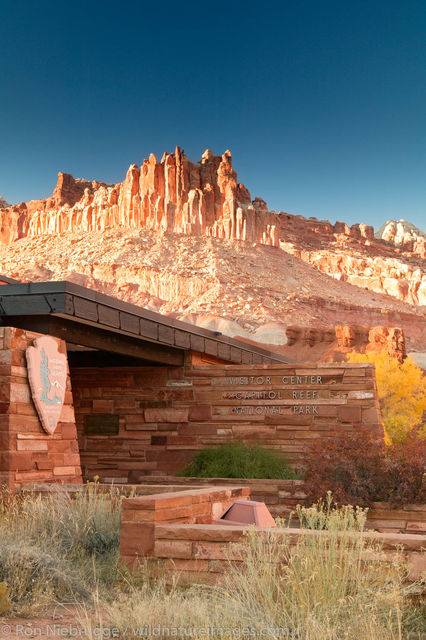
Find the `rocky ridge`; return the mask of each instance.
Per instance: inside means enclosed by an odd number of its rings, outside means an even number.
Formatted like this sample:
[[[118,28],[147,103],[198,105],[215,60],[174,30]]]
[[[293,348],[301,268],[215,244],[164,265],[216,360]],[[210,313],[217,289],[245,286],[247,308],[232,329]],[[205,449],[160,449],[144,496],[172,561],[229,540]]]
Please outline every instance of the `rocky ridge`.
[[[424,329],[424,312],[417,307],[382,294],[358,288],[344,280],[333,279],[299,258],[275,247],[215,238],[132,229],[107,229],[103,231],[74,232],[25,238],[0,248],[0,273],[25,281],[68,280],[170,316],[228,334],[276,345],[289,343],[288,326],[313,327],[319,332],[315,341],[325,347],[327,331],[337,325],[402,327],[410,350],[426,350],[426,333]]]
[[[397,220],[388,220],[381,226],[375,234],[375,238],[380,238],[397,247],[401,247],[425,257],[426,245],[426,234],[414,225],[403,219]]]
[[[363,224],[347,225],[271,211],[260,197],[252,199],[247,188],[238,182],[229,150],[219,157],[207,150],[198,163],[191,162],[180,148],[172,154],[164,154],[159,163],[153,154],[140,166],[131,165],[123,182],[111,185],[101,182],[78,179],[61,172],[52,197],[0,208],[0,273],[22,280],[67,279],[176,317],[247,339],[292,349],[291,325],[300,328],[295,345],[300,352],[302,343],[307,361],[314,345],[321,345],[321,353],[331,353],[335,346],[342,351],[341,337],[330,327],[351,325],[358,345],[373,344],[365,327],[403,327],[410,350],[426,350],[424,326],[424,308],[426,293],[424,234],[406,225],[402,237],[397,224],[393,236],[388,222],[376,238],[373,227]],[[407,233],[415,239],[409,243]]]
[[[140,165],[131,165],[123,182],[111,185],[100,182],[75,179],[69,174],[59,173],[57,185],[51,197],[0,209],[0,240],[7,244],[25,237],[60,234],[70,231],[90,232],[108,229],[141,229],[194,236],[206,236],[243,241],[277,247],[299,258],[335,279],[390,296],[416,306],[426,304],[426,279],[424,267],[426,247],[424,234],[406,222],[402,232],[400,223],[387,222],[379,237],[375,236],[373,227],[360,223],[350,227],[343,222],[331,223],[288,213],[270,211],[262,198],[252,198],[247,188],[238,181],[229,150],[219,157],[207,149],[198,164],[190,161],[178,146],[173,154],[164,154],[159,163],[153,153]]]

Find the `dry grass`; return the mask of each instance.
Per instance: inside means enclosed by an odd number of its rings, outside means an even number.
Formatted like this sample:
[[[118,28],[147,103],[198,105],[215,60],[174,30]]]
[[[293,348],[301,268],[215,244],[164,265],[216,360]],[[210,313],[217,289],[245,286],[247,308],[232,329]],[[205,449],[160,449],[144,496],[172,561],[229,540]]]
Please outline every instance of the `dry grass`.
[[[73,601],[77,599],[88,598],[95,584],[108,585],[115,581],[118,559],[120,508],[120,497],[115,493],[105,494],[99,491],[95,484],[90,484],[86,491],[71,499],[68,494],[58,490],[43,498],[32,495],[15,495],[3,494],[0,503],[0,579],[7,583],[15,611],[23,615],[30,615],[44,608],[54,601]]]
[[[0,580],[7,583],[15,613],[31,615],[58,602],[79,603],[77,623],[85,628],[88,638],[117,636],[130,639],[144,635],[205,638],[212,635],[226,638],[239,637],[293,638],[299,640],[401,640],[422,630],[422,611],[409,606],[409,589],[405,586],[403,566],[397,559],[387,564],[378,561],[379,548],[373,538],[361,536],[365,521],[365,511],[345,507],[336,511],[330,502],[307,509],[301,508],[297,514],[306,530],[292,546],[287,531],[281,535],[249,532],[238,552],[243,552],[244,562],[238,567],[229,562],[225,587],[181,586],[167,584],[165,577],[150,580],[117,571],[119,533],[120,499],[117,493],[103,494],[94,485],[74,499],[59,491],[46,498],[11,497],[0,502]],[[312,535],[311,529],[321,530],[320,535]]]
[[[393,640],[406,638],[409,630],[414,633],[422,629],[422,613],[408,606],[407,599],[410,589],[404,585],[405,574],[402,563],[398,557],[384,565],[375,537],[360,536],[366,520],[366,511],[350,507],[334,510],[330,501],[308,509],[300,508],[298,514],[306,530],[292,546],[287,531],[280,535],[250,531],[244,543],[230,551],[229,558],[241,555],[244,559],[243,566],[229,563],[225,587],[218,588],[194,586],[184,590],[160,580],[152,584],[147,582],[138,588],[130,588],[129,593],[103,609],[97,623],[107,631],[118,629],[123,637],[134,638],[151,633],[166,636],[180,635],[196,638],[206,637],[206,629],[216,629],[218,637],[244,637],[292,638],[300,640]],[[318,535],[312,533],[312,529],[323,531]]]

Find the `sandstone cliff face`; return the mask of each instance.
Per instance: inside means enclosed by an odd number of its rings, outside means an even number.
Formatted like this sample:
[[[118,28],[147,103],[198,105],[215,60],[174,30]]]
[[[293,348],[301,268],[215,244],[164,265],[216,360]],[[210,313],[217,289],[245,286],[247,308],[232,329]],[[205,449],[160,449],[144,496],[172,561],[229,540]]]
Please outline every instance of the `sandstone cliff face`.
[[[348,325],[340,325],[327,329],[297,326],[292,325],[286,328],[287,338],[287,345],[279,351],[297,360],[330,362],[331,361],[344,361],[347,354],[353,351],[362,353],[386,351],[389,355],[396,358],[402,362],[406,356],[406,345],[404,333],[401,328],[380,326],[372,327],[352,324]]]
[[[408,251],[413,252],[426,259],[426,235],[414,225],[401,218],[399,221],[389,220],[379,229],[375,235],[376,238],[380,238],[396,247],[400,247]]]
[[[4,208],[8,208],[10,206],[3,197],[0,196],[0,209]]]
[[[426,351],[425,315],[422,309],[388,296],[355,286],[346,281],[332,278],[296,256],[275,247],[210,237],[169,234],[143,229],[107,229],[103,231],[71,232],[23,238],[16,242],[0,246],[0,273],[24,281],[68,280],[170,316],[224,333],[277,346],[291,341],[288,331],[290,326],[304,328],[293,349],[294,359],[314,361],[330,349],[337,349],[338,338],[334,332],[330,343],[326,343],[324,336],[337,325],[401,327],[404,331],[409,351]],[[349,348],[362,338],[342,334]],[[301,350],[301,342],[310,340],[314,346]]]
[[[165,153],[159,163],[153,154],[139,166],[131,165],[123,182],[114,185],[77,179],[66,173],[59,173],[58,182],[52,196],[44,200],[36,200],[5,208],[0,205],[0,240],[7,244],[21,238],[64,233],[74,231],[86,233],[108,229],[145,229],[154,231],[181,233],[193,237],[208,236],[225,239],[232,239],[279,247],[335,279],[390,296],[415,306],[426,304],[426,278],[424,270],[426,251],[424,234],[404,221],[386,223],[376,238],[373,227],[363,224],[349,226],[342,222],[335,223],[279,212],[269,211],[266,202],[259,197],[252,200],[246,187],[238,182],[229,150],[219,157],[209,150],[205,151],[199,163],[190,162],[178,146],[173,154]]]
[[[10,207],[0,213],[1,224],[0,240],[7,243],[23,237],[65,232],[75,230],[90,231],[121,227],[130,228],[143,228],[165,232],[174,232],[198,236],[203,235],[229,239],[237,239],[269,245],[278,246],[278,218],[274,212],[269,212],[264,202],[258,198],[251,202],[250,194],[245,187],[237,182],[237,173],[233,170],[231,153],[227,150],[220,158],[207,149],[199,163],[190,162],[184,152],[177,147],[174,154],[165,153],[159,163],[153,153],[139,166],[131,165],[122,184],[112,185],[75,179],[68,174],[59,173],[58,182],[52,197]]]
[[[160,163],[152,153],[141,165],[131,165],[123,182],[114,185],[77,179],[68,174],[59,173],[57,185],[51,197],[0,209],[0,241],[7,244],[23,238],[65,234],[70,232],[89,233],[114,229],[144,230],[162,233],[177,233],[192,237],[211,237],[227,240],[238,240],[275,247],[301,260],[335,280],[355,285],[358,289],[386,295],[410,305],[419,306],[426,304],[426,278],[424,264],[426,253],[424,234],[404,221],[386,223],[377,238],[372,227],[362,223],[350,226],[343,222],[332,223],[281,212],[269,211],[266,202],[259,197],[252,200],[248,189],[238,181],[229,150],[219,157],[207,149],[198,163],[192,163],[178,146],[173,154],[164,154]],[[169,277],[163,274],[160,289]],[[176,279],[175,288],[181,286]]]
[[[420,244],[412,245],[413,251],[403,247],[397,247],[382,239],[375,238],[373,227],[361,223],[350,227],[342,222],[331,223],[301,216],[280,213],[280,247],[285,251],[294,255],[337,280],[347,282],[361,288],[388,295],[416,306],[426,305],[426,278],[423,251]]]

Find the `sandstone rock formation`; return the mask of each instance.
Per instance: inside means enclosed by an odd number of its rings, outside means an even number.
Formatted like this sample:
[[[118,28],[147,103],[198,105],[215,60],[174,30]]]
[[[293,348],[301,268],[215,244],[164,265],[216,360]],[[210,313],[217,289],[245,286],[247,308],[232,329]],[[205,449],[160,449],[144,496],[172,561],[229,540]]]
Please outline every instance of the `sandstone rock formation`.
[[[373,227],[361,223],[351,227],[339,221],[333,225],[327,221],[319,221],[314,218],[307,219],[302,216],[296,216],[280,213],[280,247],[285,251],[294,255],[339,281],[345,281],[362,288],[388,295],[416,306],[426,305],[426,279],[424,259],[422,252],[396,247],[383,240],[374,237]],[[419,250],[420,244],[414,246]]]
[[[178,147],[172,155],[165,153],[159,163],[152,153],[141,165],[131,164],[123,183],[113,184],[78,179],[61,172],[52,197],[0,208],[0,273],[21,280],[67,279],[144,306],[248,339],[292,348],[292,325],[300,328],[294,351],[303,343],[309,347],[309,342],[327,344],[331,350],[348,348],[341,342],[367,340],[367,326],[401,327],[405,332],[408,348],[415,352],[426,350],[424,311],[426,300],[426,279],[424,265],[424,234],[407,223],[387,223],[376,238],[372,227],[362,223],[351,226],[269,210],[265,201],[258,197],[252,199],[246,187],[238,182],[229,150],[219,157],[208,149],[197,164],[192,162]],[[332,333],[326,333],[335,325],[359,327]],[[380,332],[375,337],[383,344],[398,338],[385,338]]]
[[[231,152],[227,151],[220,157],[209,150],[205,151],[199,163],[190,162],[184,152],[177,147],[174,154],[164,153],[160,163],[152,153],[140,168],[136,163],[131,165],[122,184],[112,185],[92,181],[76,180],[69,174],[59,173],[58,182],[52,197],[10,207],[1,213],[0,240],[7,243],[23,237],[65,232],[75,230],[90,231],[121,227],[146,229],[242,240],[277,246],[279,220],[274,212],[269,212],[265,202],[257,198],[251,202],[250,194],[245,187],[237,182],[237,173],[233,170]]]
[[[404,221],[386,223],[377,239],[372,227],[362,223],[349,226],[343,222],[332,223],[281,212],[269,211],[265,201],[257,197],[252,200],[248,189],[238,182],[229,150],[219,157],[207,149],[198,163],[192,163],[178,146],[173,154],[164,154],[159,163],[153,153],[140,165],[131,165],[123,182],[114,185],[77,179],[68,174],[59,173],[57,185],[52,196],[44,200],[36,200],[0,209],[0,240],[9,243],[25,237],[33,237],[77,231],[86,233],[108,229],[137,229],[239,240],[277,247],[294,255],[335,279],[390,296],[415,306],[426,304],[426,279],[423,262],[426,255],[424,234]]]
[[[3,197],[0,196],[0,209],[7,208],[10,206]]]
[[[376,232],[375,237],[380,238],[393,245],[420,255],[422,258],[426,258],[426,235],[413,224],[401,218],[399,221],[389,220]]]
[[[209,237],[169,234],[141,229],[108,229],[104,231],[71,232],[23,238],[16,242],[0,247],[0,273],[25,281],[67,280],[180,319],[225,333],[273,345],[284,344],[288,338],[286,331],[289,326],[311,327],[324,332],[337,325],[354,325],[400,327],[404,330],[409,351],[426,351],[425,313],[422,309],[386,295],[355,286],[346,281],[332,278],[296,256],[274,247]]]
[[[295,360],[302,360],[308,362],[323,362],[344,361],[347,354],[353,351],[362,353],[386,351],[389,355],[396,358],[402,362],[407,355],[405,337],[402,328],[379,326],[371,327],[352,324],[348,325],[338,325],[326,329],[291,325],[286,328],[287,338],[287,344],[279,348],[279,352]]]

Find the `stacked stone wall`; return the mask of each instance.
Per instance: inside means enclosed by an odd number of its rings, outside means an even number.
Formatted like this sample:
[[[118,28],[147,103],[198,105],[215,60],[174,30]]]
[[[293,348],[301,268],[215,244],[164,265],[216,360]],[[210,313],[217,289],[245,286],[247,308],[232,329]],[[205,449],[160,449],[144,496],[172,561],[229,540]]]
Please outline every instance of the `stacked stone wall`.
[[[244,550],[234,544],[243,542],[249,527],[212,524],[215,518],[234,500],[241,497],[249,500],[250,488],[235,485],[230,487],[219,486],[123,499],[123,504],[120,545],[121,562],[136,572],[165,573],[167,580],[171,582],[175,579],[185,583],[221,584],[230,562],[241,564],[244,559]],[[383,554],[379,557],[385,561],[397,555],[406,563],[409,579],[418,580],[426,570],[426,559],[424,553],[426,535],[397,534],[392,532],[378,533],[366,532],[360,535],[371,536],[382,545]],[[297,528],[285,529],[256,529],[269,535],[285,535],[291,545],[295,545],[300,535],[326,535],[323,531],[303,531]]]
[[[159,553],[167,554],[168,542],[162,544],[157,542],[155,532],[158,525],[175,523],[198,524],[211,524],[235,500],[239,498],[249,499],[250,489],[246,487],[218,487],[157,494],[123,499],[122,506],[120,545],[121,560],[132,569],[142,558],[153,556]],[[170,553],[176,553],[175,545],[171,546]]]
[[[1,327],[0,332],[0,485],[5,485],[13,489],[26,482],[45,482],[78,483],[82,481],[76,428],[70,379],[67,374],[65,398],[59,421],[54,434],[50,435],[43,430],[31,396],[31,390],[29,384],[26,357],[26,350],[40,334],[11,327]],[[66,353],[65,343],[57,338],[60,353]]]
[[[193,364],[194,359],[184,367],[81,368],[72,370],[72,381],[82,463],[85,476],[92,479],[95,475],[106,481],[138,482],[150,475],[173,475],[187,464],[200,449],[231,441],[258,442],[285,452],[291,465],[299,466],[308,447],[318,441],[337,434],[343,436],[363,426],[383,438],[373,367],[367,364],[277,365],[255,365]],[[107,423],[116,423],[115,432],[107,428]],[[93,431],[93,419],[98,427]]]

